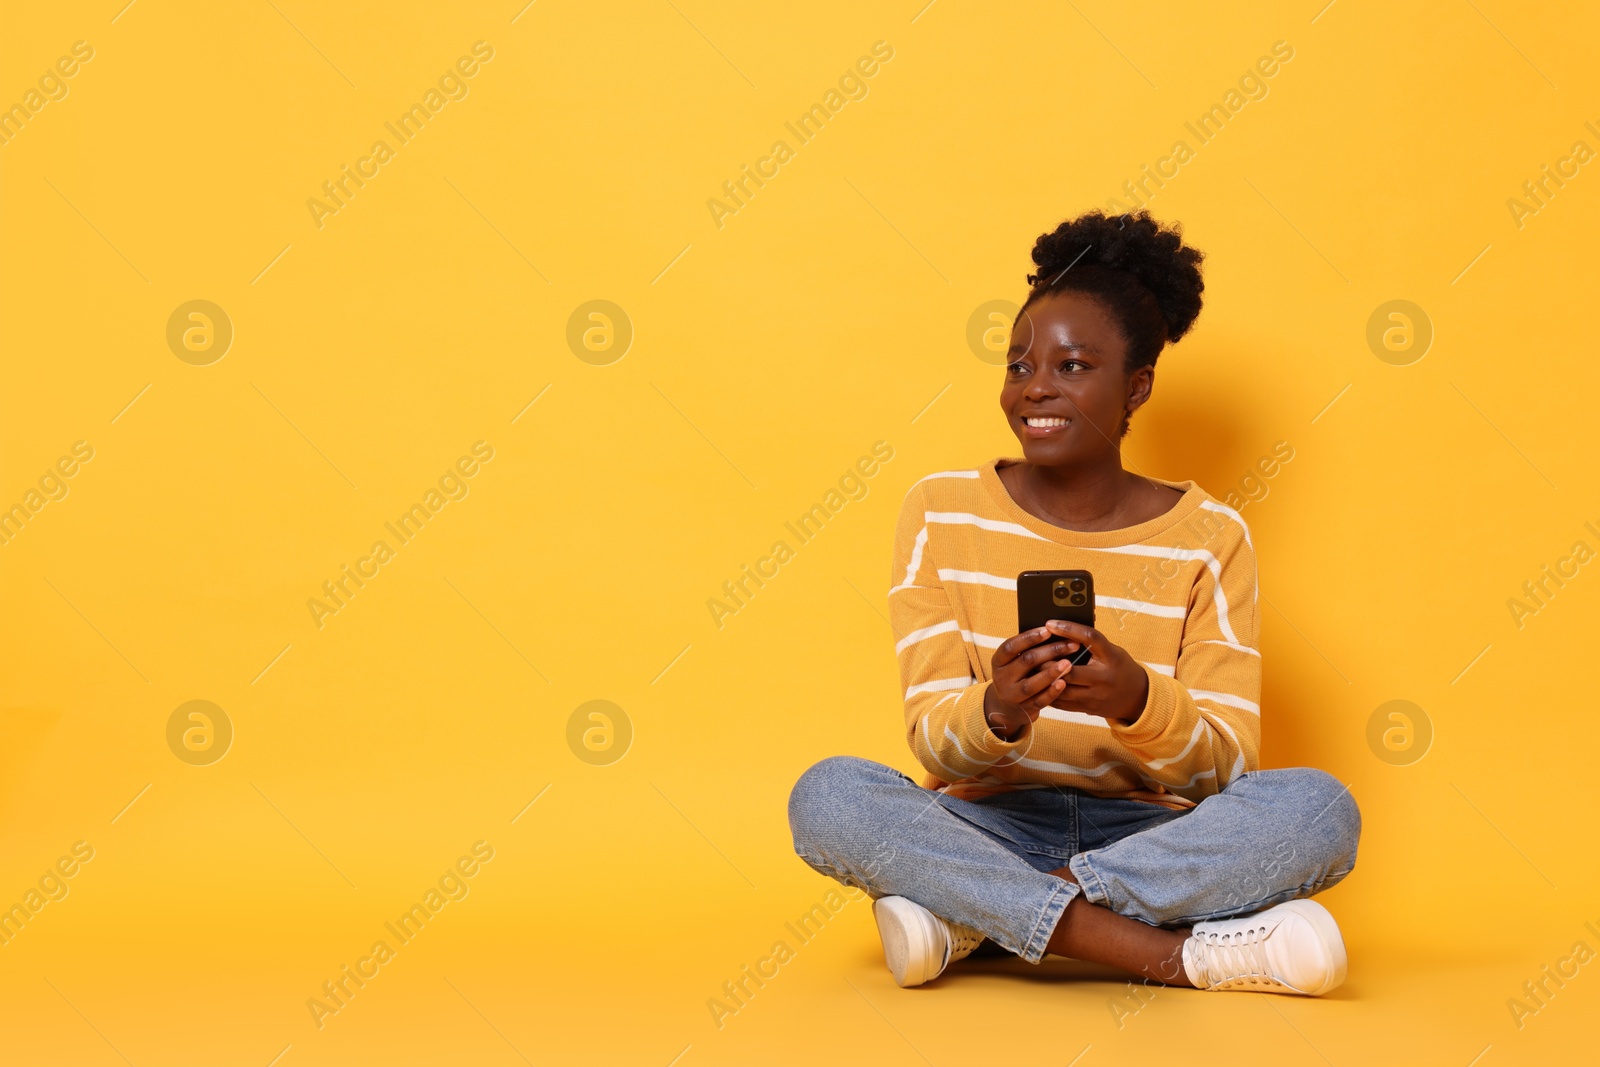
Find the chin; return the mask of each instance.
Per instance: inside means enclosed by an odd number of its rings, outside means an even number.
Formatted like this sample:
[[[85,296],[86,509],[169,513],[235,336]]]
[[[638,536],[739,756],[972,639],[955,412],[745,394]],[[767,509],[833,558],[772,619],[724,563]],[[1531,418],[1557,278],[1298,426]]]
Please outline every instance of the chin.
[[[1037,466],[1057,466],[1065,464],[1071,460],[1071,455],[1058,447],[1049,445],[1042,445],[1036,441],[1019,440],[1020,447],[1024,458],[1029,462]]]

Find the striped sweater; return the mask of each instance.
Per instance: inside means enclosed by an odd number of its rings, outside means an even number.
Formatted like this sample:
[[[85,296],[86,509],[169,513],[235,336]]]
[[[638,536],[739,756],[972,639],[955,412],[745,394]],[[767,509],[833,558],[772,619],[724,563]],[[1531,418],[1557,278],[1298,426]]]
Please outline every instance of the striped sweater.
[[[904,694],[907,740],[926,773],[923,785],[967,800],[1019,788],[1074,787],[1099,796],[1131,798],[1185,810],[1259,764],[1261,661],[1258,643],[1257,566],[1249,531],[1241,516],[1194,483],[1158,481],[1184,492],[1175,507],[1155,519],[1117,531],[1083,532],[1053,526],[1021,508],[1000,480],[996,467],[1019,461],[1000,457],[974,469],[934,473],[913,484],[905,497],[896,528],[889,606]],[[1094,577],[1097,629],[1141,663],[1149,678],[1148,700],[1137,720],[1129,725],[1050,705],[1021,737],[1009,742],[994,734],[984,718],[984,698],[996,646],[1017,632],[1016,575],[1031,569],[1087,569]]]

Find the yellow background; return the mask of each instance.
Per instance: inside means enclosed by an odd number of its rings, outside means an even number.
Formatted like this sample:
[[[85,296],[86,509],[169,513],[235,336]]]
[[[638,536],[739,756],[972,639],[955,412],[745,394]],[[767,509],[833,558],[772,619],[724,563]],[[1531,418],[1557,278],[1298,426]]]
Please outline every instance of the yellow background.
[[[1600,924],[1592,798],[1594,621],[1600,580],[1587,566],[1519,629],[1506,602],[1600,523],[1589,313],[1600,180],[1588,165],[1520,228],[1505,203],[1600,122],[1594,13],[1578,3],[1152,5],[806,4],[781,11],[731,3],[345,5],[108,2],[15,7],[0,35],[0,102],[18,101],[78,39],[95,54],[4,148],[0,218],[0,504],[10,507],[79,439],[96,454],[0,553],[4,662],[0,725],[0,903],[16,901],[78,840],[96,855],[0,954],[0,1058],[9,1063],[256,1064],[607,1062],[1121,1062],[1200,1051],[1238,1062],[1536,1063],[1588,1045],[1600,970],[1589,965],[1519,1029],[1505,1003]],[[1244,511],[1259,553],[1265,663],[1264,766],[1319,765],[1349,783],[1366,819],[1357,870],[1323,898],[1342,924],[1352,960],[1348,984],[1323,1000],[1163,991],[1117,1025],[1118,978],[1069,962],[975,962],[915,992],[892,986],[865,905],[852,902],[721,1029],[705,1005],[834,886],[792,854],[784,808],[791,782],[817,758],[848,751],[910,770],[885,605],[892,524],[905,489],[923,474],[1018,452],[995,406],[1000,372],[967,347],[967,318],[985,301],[1022,299],[1035,235],[1116,195],[1281,39],[1295,55],[1151,203],[1207,254],[1205,308],[1192,335],[1161,358],[1155,395],[1126,443],[1129,468],[1228,494],[1280,440],[1295,453]],[[320,630],[305,605],[479,439],[496,452],[455,501]],[[479,839],[496,857],[321,1030],[305,1005]],[[881,439],[895,457],[745,608],[717,629],[705,604]],[[495,57],[321,229],[305,206],[480,39]],[[221,762],[190,767],[166,746],[168,716],[194,698],[223,707],[236,734]],[[192,367],[167,348],[167,317],[194,298],[225,308],[236,336],[220,362]],[[619,362],[590,366],[566,345],[568,316],[594,298],[625,308],[636,337]],[[1394,367],[1367,347],[1368,316],[1394,298],[1423,307],[1436,334],[1424,358]],[[1367,746],[1368,717],[1393,698],[1421,706],[1436,735],[1422,760],[1395,767]],[[568,716],[594,698],[622,707],[635,735],[622,760],[594,767],[568,748]],[[895,53],[809,145],[784,130],[880,39]],[[719,229],[705,202],[782,137],[796,157]]]

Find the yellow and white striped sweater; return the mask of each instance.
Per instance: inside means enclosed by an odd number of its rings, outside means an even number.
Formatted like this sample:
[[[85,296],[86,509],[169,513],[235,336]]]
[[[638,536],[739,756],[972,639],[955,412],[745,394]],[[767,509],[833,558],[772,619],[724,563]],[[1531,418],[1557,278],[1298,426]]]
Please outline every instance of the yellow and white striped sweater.
[[[1031,515],[1012,499],[996,468],[1020,461],[998,457],[977,468],[930,474],[910,487],[898,518],[889,604],[904,695],[908,743],[926,771],[923,786],[970,799],[1012,789],[1070,786],[1092,793],[1188,808],[1259,764],[1261,661],[1258,645],[1257,564],[1243,517],[1191,481],[1158,481],[1184,492],[1175,507],[1155,519],[1117,531],[1083,532],[1060,528]],[[1149,698],[1138,720],[1128,725],[1051,705],[1019,739],[1008,743],[988,728],[983,708],[995,647],[1017,632],[1016,575],[1033,569],[1087,569],[1094,577],[1097,629],[1141,663],[1149,677]]]

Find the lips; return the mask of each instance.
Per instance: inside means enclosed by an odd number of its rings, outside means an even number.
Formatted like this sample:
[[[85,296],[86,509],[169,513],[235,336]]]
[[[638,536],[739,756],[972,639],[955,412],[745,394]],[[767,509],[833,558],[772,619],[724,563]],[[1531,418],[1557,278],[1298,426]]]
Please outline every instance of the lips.
[[[1027,437],[1045,437],[1063,433],[1072,421],[1069,417],[1041,414],[1021,416],[1022,432]]]

